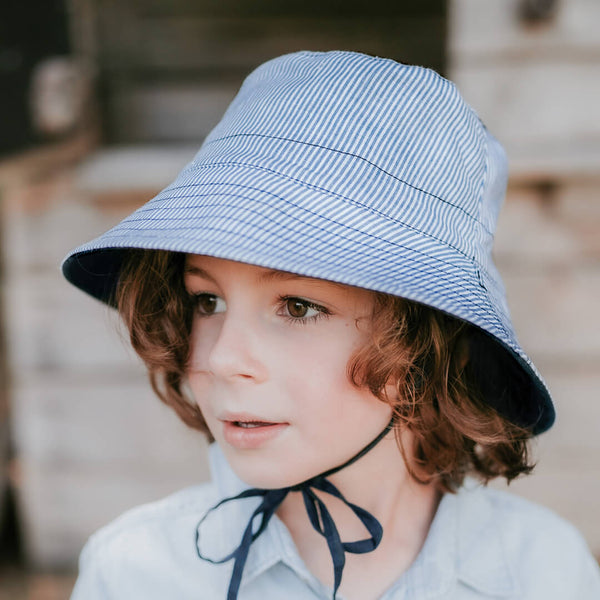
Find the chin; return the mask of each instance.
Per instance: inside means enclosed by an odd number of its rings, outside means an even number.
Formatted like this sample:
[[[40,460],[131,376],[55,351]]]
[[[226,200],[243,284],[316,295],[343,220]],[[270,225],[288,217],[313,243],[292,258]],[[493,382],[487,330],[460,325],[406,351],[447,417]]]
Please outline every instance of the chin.
[[[304,475],[303,473],[291,471],[289,465],[273,464],[263,460],[246,460],[226,455],[231,468],[242,481],[251,487],[266,489],[275,489],[293,486],[304,481],[317,473]]]

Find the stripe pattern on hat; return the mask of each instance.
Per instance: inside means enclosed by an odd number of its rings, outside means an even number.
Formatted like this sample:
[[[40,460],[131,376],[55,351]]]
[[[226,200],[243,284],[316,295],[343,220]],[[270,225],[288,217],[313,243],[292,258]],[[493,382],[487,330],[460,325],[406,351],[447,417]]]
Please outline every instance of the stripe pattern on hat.
[[[66,260],[63,267],[68,278],[85,289],[81,275],[102,252],[111,248],[151,248],[210,255],[349,284],[397,295],[432,306],[478,326],[511,352],[540,389],[540,430],[549,427],[553,418],[549,395],[537,371],[517,341],[507,307],[502,282],[492,260],[493,234],[505,191],[507,172],[505,153],[452,83],[430,70],[350,52],[303,52],[277,58],[256,69],[246,80],[223,117],[192,160],[169,187],[106,234],[74,251]]]

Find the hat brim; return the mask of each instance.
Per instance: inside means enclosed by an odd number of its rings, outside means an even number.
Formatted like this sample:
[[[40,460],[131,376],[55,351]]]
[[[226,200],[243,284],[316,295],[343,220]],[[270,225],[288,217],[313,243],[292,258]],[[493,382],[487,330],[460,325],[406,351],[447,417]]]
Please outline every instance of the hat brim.
[[[255,165],[238,162],[234,165],[212,165],[210,169],[185,169],[173,184],[114,228],[95,240],[74,250],[63,262],[63,273],[71,283],[104,302],[112,302],[124,251],[131,248],[172,251],[208,255],[388,293],[429,306],[475,325],[511,354],[532,382],[532,395],[518,421],[536,434],[546,431],[554,422],[554,411],[548,391],[532,363],[516,340],[507,314],[498,314],[498,298],[490,298],[491,285],[482,286],[482,279],[494,281],[494,274],[483,273],[475,261],[448,243],[424,233],[402,219],[402,210],[395,219],[368,209],[363,204],[314,187],[274,171],[266,173]],[[423,191],[406,188],[411,204],[421,202],[424,211],[433,204]],[[230,174],[233,167],[236,173],[235,184]]]

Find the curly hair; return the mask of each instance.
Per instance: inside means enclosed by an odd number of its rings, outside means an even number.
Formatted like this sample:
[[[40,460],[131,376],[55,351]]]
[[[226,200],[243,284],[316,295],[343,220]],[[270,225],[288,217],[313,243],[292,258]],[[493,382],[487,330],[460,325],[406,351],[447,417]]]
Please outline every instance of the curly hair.
[[[509,407],[518,406],[522,388],[528,384],[515,360],[476,327],[424,305],[375,291],[370,342],[356,352],[348,363],[348,377],[355,386],[365,386],[381,401],[391,405],[398,444],[410,474],[421,483],[433,483],[442,491],[455,492],[468,474],[486,482],[500,475],[509,481],[532,470],[529,453],[530,430],[511,421],[507,416]],[[190,350],[190,335],[194,310],[192,298],[184,289],[185,254],[146,250],[129,250],[123,260],[115,302],[128,329],[133,347],[145,363],[153,390],[163,402],[172,407],[187,425],[210,435],[200,409],[184,391]],[[400,433],[405,427],[411,431],[412,448],[404,448]],[[395,392],[390,393],[390,381]]]

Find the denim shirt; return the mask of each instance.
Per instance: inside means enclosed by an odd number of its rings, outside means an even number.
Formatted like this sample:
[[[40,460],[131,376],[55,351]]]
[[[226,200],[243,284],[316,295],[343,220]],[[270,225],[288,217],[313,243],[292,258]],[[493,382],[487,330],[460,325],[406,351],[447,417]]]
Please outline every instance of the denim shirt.
[[[436,598],[447,600],[501,599],[522,600],[600,600],[600,570],[577,530],[549,510],[507,493],[485,488],[470,481],[456,494],[447,494],[442,498],[422,549],[413,563],[381,596],[380,600],[423,600]],[[237,494],[246,487],[231,470],[219,448],[214,443],[210,450],[212,482],[185,489],[160,501],[133,509],[93,535],[81,553],[79,575],[71,600],[225,600],[233,563],[214,564],[199,558],[196,549],[196,526],[204,514],[221,499]],[[252,544],[242,579],[239,600],[331,600],[333,592],[308,572],[285,526],[275,515],[261,536]],[[254,506],[256,500],[227,503],[227,510],[212,512],[200,541],[203,554],[219,559],[236,547]]]

